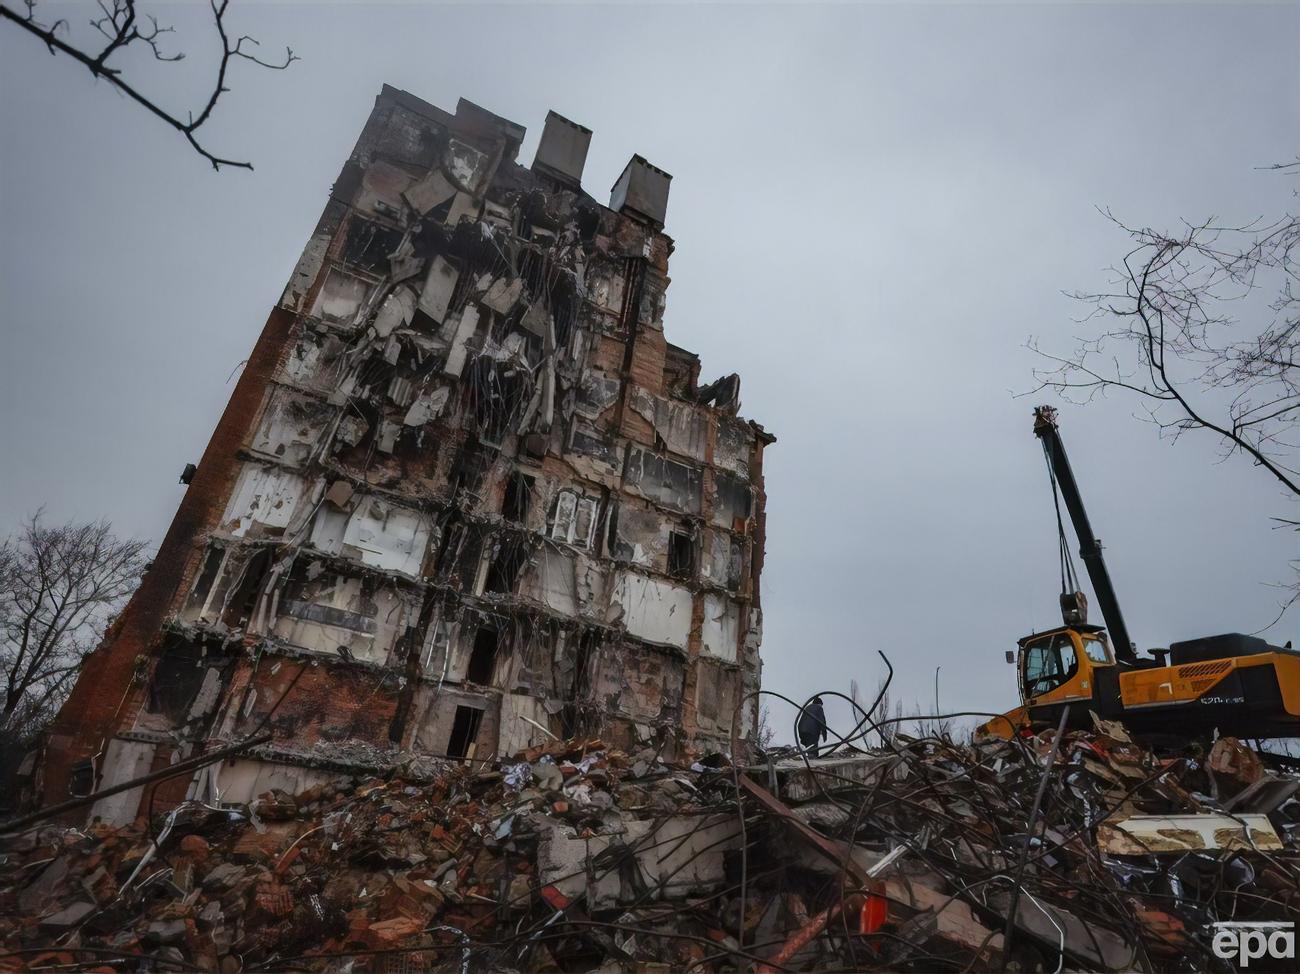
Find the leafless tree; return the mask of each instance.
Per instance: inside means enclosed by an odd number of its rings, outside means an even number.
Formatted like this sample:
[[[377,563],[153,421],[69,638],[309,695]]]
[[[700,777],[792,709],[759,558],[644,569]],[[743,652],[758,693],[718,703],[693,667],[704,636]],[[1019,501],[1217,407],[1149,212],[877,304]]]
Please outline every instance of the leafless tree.
[[[40,512],[30,517],[16,534],[0,542],[0,665],[3,669],[3,698],[0,702],[0,743],[27,740],[47,722],[65,698],[80,664],[137,584],[146,565],[144,542],[117,539],[106,521],[47,527]]]
[[[0,2],[0,18],[11,22],[43,43],[52,55],[62,54],[84,65],[95,78],[103,80],[168,125],[183,134],[194,150],[219,170],[223,166],[253,169],[251,163],[218,157],[200,142],[198,132],[209,120],[221,96],[229,91],[227,74],[233,62],[243,60],[271,70],[283,70],[298,58],[287,46],[282,63],[262,60],[255,52],[259,42],[245,34],[232,41],[225,21],[230,0],[209,0],[213,28],[220,47],[210,91],[202,105],[183,113],[163,107],[157,95],[144,90],[134,75],[128,77],[123,63],[132,53],[145,52],[145,56],[160,62],[181,62],[186,54],[164,49],[175,29],[160,24],[154,15],[139,12],[137,0],[95,0],[94,9],[98,15],[91,17],[85,42],[73,37],[72,23],[64,17],[45,23],[38,19],[39,0],[22,0],[22,10]]]
[[[870,715],[871,719],[878,727],[881,746],[887,747],[899,731],[899,726],[904,714],[902,701],[892,702],[888,687],[888,678],[881,677],[877,685],[876,696],[878,702],[874,710]]]
[[[775,728],[771,725],[770,711],[767,706],[762,706],[759,712],[757,730],[754,743],[759,751],[767,751],[772,747],[775,737]]]
[[[1300,243],[1300,216],[1232,227],[1210,219],[1169,232],[1128,226],[1106,211],[1106,216],[1133,241],[1105,291],[1074,294],[1091,309],[1082,321],[1088,330],[1064,355],[1047,351],[1034,339],[1029,344],[1051,364],[1036,371],[1037,391],[1053,390],[1069,401],[1084,402],[1115,392],[1137,399],[1143,417],[1156,425],[1162,435],[1175,439],[1194,430],[1214,436],[1224,458],[1242,455],[1268,475],[1293,500],[1300,502],[1300,295],[1296,289]],[[1270,168],[1293,176],[1300,173],[1299,161]],[[1300,528],[1295,518],[1275,518],[1282,529]],[[1283,609],[1300,598],[1300,587],[1292,585]]]

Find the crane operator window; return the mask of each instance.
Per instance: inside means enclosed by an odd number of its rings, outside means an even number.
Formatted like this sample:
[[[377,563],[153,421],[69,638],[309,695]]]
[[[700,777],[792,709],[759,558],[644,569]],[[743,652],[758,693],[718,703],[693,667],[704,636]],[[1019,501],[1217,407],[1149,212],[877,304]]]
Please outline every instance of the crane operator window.
[[[1083,644],[1085,653],[1092,662],[1100,664],[1113,664],[1104,636],[1095,637],[1083,636]]]
[[[1073,643],[1067,634],[1057,634],[1049,639],[1030,645],[1026,650],[1024,660],[1024,689],[1026,697],[1035,697],[1051,691],[1065,682],[1077,672],[1077,659]]]

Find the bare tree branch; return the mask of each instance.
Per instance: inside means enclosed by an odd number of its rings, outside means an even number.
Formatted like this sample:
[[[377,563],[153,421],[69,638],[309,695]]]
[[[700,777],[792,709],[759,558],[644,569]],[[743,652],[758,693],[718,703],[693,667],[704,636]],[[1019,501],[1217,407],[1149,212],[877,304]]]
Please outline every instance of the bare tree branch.
[[[1109,217],[1137,242],[1118,268],[1113,290],[1074,295],[1093,307],[1085,322],[1102,322],[1100,331],[1077,341],[1072,353],[1046,353],[1033,339],[1029,345],[1051,365],[1035,372],[1037,392],[1048,388],[1075,402],[1118,390],[1153,401],[1148,417],[1173,437],[1198,428],[1215,434],[1226,456],[1241,452],[1270,474],[1292,496],[1300,500],[1300,477],[1295,444],[1300,412],[1300,305],[1291,288],[1297,272],[1294,258],[1300,245],[1300,220],[1288,218],[1266,227],[1224,228],[1210,221],[1186,227],[1179,237],[1126,226]]]
[[[156,61],[177,62],[184,59],[184,53],[165,53],[160,45],[160,36],[174,33],[173,28],[161,26],[153,15],[145,15],[149,25],[142,29],[138,18],[137,0],[95,0],[100,16],[88,22],[107,42],[97,50],[84,49],[58,35],[68,33],[68,21],[60,19],[46,26],[36,19],[38,0],[24,0],[25,13],[0,2],[0,19],[7,20],[43,42],[51,54],[63,54],[82,64],[97,78],[103,79],[163,122],[182,133],[194,150],[218,170],[223,166],[252,169],[252,164],[221,157],[208,150],[199,140],[198,131],[210,118],[221,96],[227,92],[227,72],[232,60],[239,59],[273,70],[283,70],[299,58],[287,47],[282,61],[265,61],[247,48],[258,46],[257,41],[245,34],[231,44],[225,22],[229,0],[208,0],[221,51],[212,90],[197,115],[192,110],[183,117],[162,107],[155,98],[124,78],[121,69],[107,62],[135,45],[147,48]]]
[[[1218,441],[1222,460],[1242,454],[1284,488],[1290,498],[1300,503],[1300,297],[1297,293],[1300,217],[1288,216],[1269,223],[1259,220],[1243,225],[1225,225],[1212,218],[1168,232],[1128,226],[1106,210],[1103,214],[1133,242],[1104,290],[1072,295],[1089,309],[1080,321],[1088,330],[1067,353],[1044,351],[1035,338],[1028,344],[1047,364],[1035,372],[1035,393],[1050,389],[1069,401],[1086,402],[1113,392],[1139,398],[1147,419],[1174,440],[1192,430],[1208,432]],[[1300,161],[1268,167],[1287,175],[1300,175]],[[1287,587],[1293,593],[1283,610],[1300,598],[1300,581]]]

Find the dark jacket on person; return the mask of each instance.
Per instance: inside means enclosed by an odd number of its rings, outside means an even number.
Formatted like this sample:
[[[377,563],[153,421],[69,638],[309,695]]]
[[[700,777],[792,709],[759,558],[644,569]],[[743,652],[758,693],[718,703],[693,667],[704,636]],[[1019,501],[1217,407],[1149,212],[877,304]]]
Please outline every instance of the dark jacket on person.
[[[797,732],[800,744],[806,747],[814,745],[828,736],[823,706],[820,699],[815,699],[804,708],[797,725]]]

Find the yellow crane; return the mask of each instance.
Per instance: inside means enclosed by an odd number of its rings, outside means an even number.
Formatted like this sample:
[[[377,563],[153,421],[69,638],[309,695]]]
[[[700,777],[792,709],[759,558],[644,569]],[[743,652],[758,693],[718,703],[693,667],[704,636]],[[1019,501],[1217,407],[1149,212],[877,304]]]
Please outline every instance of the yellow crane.
[[[1131,733],[1156,737],[1196,738],[1216,732],[1237,737],[1300,737],[1300,655],[1289,646],[1275,647],[1258,637],[1232,633],[1186,640],[1139,657],[1132,643],[1102,553],[1101,543],[1094,535],[1059,433],[1056,410],[1044,405],[1034,411],[1034,432],[1041,442],[1053,487],[1062,555],[1062,627],[1020,638],[1017,651],[1005,654],[1017,667],[1021,706],[979,727],[978,736],[1009,737],[1027,728],[1058,724],[1064,708],[1069,705],[1068,726],[1090,726],[1089,711],[1123,724]],[[1087,599],[1078,589],[1060,509],[1065,504],[1105,626],[1087,624]]]

